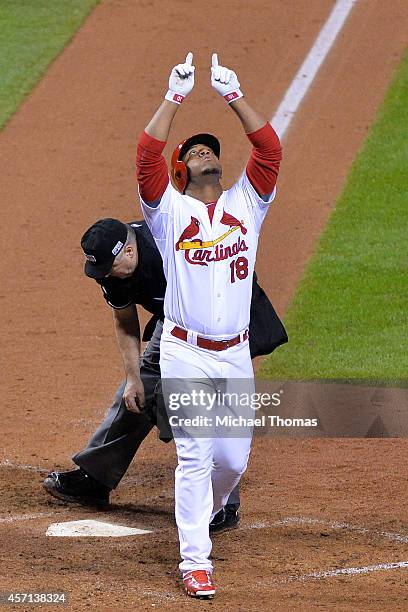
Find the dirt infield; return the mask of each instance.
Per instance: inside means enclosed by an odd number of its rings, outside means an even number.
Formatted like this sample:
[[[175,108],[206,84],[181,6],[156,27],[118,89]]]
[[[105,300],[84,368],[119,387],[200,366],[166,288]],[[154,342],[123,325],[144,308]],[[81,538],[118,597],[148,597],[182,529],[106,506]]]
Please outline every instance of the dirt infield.
[[[215,3],[104,0],[1,134],[2,210],[7,243],[3,253],[2,311],[4,324],[2,357],[3,430],[0,465],[3,494],[0,501],[0,527],[3,561],[0,571],[0,590],[57,589],[69,592],[71,610],[180,609],[210,605],[224,610],[315,609],[357,610],[408,609],[406,569],[388,565],[408,560],[408,527],[404,494],[407,489],[407,444],[402,440],[256,440],[243,487],[243,528],[215,538],[213,551],[220,588],[212,604],[190,601],[181,592],[177,577],[177,536],[173,520],[173,491],[174,447],[157,442],[153,433],[112,498],[113,506],[104,514],[61,505],[47,497],[39,485],[48,468],[69,466],[69,456],[83,445],[100,420],[123,372],[112,331],[111,316],[94,284],[83,277],[79,237],[97,217],[113,215],[128,221],[137,215],[133,163],[137,137],[165,91],[169,68],[190,48],[195,51],[198,85],[177,118],[170,145],[181,137],[205,129],[221,136],[226,186],[243,168],[250,148],[235,119],[211,91],[205,76],[211,52],[217,50],[221,61],[236,68],[244,91],[258,109],[271,117],[334,4],[329,0],[289,3],[258,0],[238,9],[236,2]],[[278,199],[263,228],[257,270],[279,313],[283,313],[372,120],[404,48],[407,7],[405,0],[393,0],[391,8],[378,0],[360,0],[353,11],[286,136]],[[52,522],[89,517],[155,530],[153,534],[127,538],[58,539],[45,537],[45,529]],[[309,575],[344,568],[367,568],[385,563],[384,571],[326,576]]]

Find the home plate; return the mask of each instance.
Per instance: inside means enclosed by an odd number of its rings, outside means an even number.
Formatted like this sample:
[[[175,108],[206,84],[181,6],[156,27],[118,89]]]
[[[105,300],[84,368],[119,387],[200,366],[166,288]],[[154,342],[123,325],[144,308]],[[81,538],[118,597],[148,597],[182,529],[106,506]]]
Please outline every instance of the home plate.
[[[79,520],[60,523],[56,523],[50,524],[46,532],[46,536],[67,537],[118,537],[140,535],[152,533],[152,530],[147,530],[122,526],[94,520]]]

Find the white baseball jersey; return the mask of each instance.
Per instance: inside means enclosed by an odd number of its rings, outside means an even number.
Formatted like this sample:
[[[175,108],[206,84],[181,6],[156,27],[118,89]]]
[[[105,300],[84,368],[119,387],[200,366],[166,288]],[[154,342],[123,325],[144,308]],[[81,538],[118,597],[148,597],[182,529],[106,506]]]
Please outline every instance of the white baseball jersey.
[[[164,272],[167,280],[167,286],[164,304],[165,317],[178,326],[203,336],[228,339],[245,330],[249,324],[253,274],[260,229],[270,204],[275,196],[275,189],[266,203],[257,193],[244,172],[240,179],[228,190],[223,192],[216,204],[213,218],[211,223],[205,203],[187,195],[182,195],[169,183],[157,207],[151,207],[141,199],[143,213],[163,259]]]

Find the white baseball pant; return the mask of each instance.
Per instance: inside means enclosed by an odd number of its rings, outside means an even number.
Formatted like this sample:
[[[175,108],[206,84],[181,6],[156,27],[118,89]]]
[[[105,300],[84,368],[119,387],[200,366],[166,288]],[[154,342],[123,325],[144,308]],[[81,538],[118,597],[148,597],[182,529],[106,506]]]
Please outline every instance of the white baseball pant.
[[[252,438],[252,427],[240,429],[239,437],[219,437],[220,433],[215,425],[215,429],[207,434],[207,430],[196,436],[180,437],[177,427],[172,427],[177,451],[178,463],[175,473],[175,516],[179,534],[181,562],[179,566],[182,573],[197,569],[212,570],[212,564],[209,558],[212,546],[209,534],[209,524],[213,517],[225,504],[230,493],[238,483],[247,466]],[[160,364],[164,395],[168,397],[169,392],[176,389],[180,392],[188,392],[192,387],[214,392],[214,379],[226,379],[225,392],[232,392],[237,389],[233,379],[240,379],[238,386],[241,392],[243,383],[248,394],[254,391],[253,371],[248,340],[222,351],[209,351],[174,337],[169,333],[175,324],[165,320],[160,349]],[[211,412],[213,417],[217,410],[225,414],[223,406],[215,406]],[[195,414],[193,408],[190,416]]]

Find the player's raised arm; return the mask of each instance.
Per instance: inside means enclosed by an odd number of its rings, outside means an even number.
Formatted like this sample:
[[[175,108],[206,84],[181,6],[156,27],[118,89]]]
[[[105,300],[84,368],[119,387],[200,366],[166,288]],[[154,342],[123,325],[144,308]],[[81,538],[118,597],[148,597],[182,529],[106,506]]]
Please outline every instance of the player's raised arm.
[[[177,65],[172,69],[169,79],[169,88],[162,103],[146,127],[139,140],[136,163],[139,189],[142,200],[152,206],[157,206],[169,182],[167,166],[162,153],[166,143],[172,122],[178,109],[186,96],[190,93],[194,86],[194,76],[195,68],[192,63],[193,55],[190,51],[186,57],[185,62]]]
[[[167,140],[172,122],[176,113],[186,96],[190,93],[194,86],[194,77],[195,67],[192,63],[193,59],[193,53],[189,52],[186,57],[185,62],[177,65],[172,70],[169,79],[169,88],[162,103],[145,129],[146,133],[158,140],[165,141]]]
[[[232,70],[223,66],[219,65],[217,53],[213,53],[212,57],[211,74],[211,85],[226,101],[236,113],[240,119],[246,133],[251,133],[256,131],[262,127],[267,123],[266,119],[251,107],[243,96],[236,73]]]
[[[215,52],[212,56],[211,77],[211,83],[214,89],[223,97],[240,120],[247,136],[254,147],[246,169],[247,176],[259,195],[267,201],[274,190],[282,157],[282,153],[279,138],[269,122],[248,103],[241,90],[236,73],[230,69],[219,65],[218,56]]]

